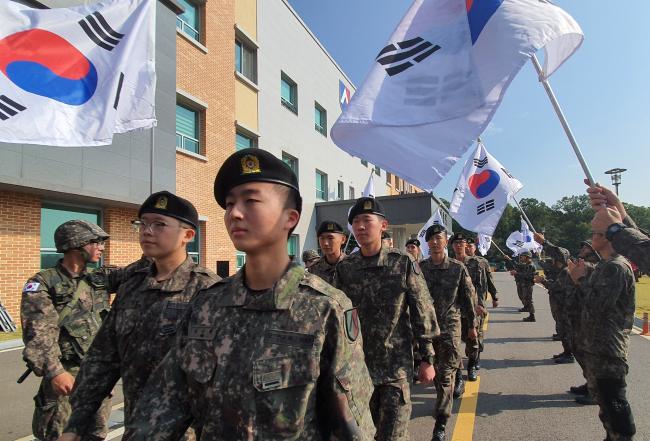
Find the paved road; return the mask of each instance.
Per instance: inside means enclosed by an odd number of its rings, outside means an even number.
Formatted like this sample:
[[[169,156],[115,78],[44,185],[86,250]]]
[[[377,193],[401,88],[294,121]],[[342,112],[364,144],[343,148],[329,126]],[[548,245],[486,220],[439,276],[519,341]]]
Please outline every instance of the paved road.
[[[454,415],[450,421],[448,433],[450,441],[517,441],[521,440],[586,441],[603,440],[604,433],[597,415],[597,406],[579,406],[566,391],[569,386],[584,382],[577,364],[556,366],[550,359],[551,355],[561,351],[560,343],[551,341],[553,326],[545,290],[537,286],[534,291],[538,322],[534,323],[523,323],[512,277],[505,273],[497,273],[494,278],[501,296],[501,306],[497,309],[491,309],[479,382],[467,384],[478,391],[478,399],[469,392],[454,404]],[[19,351],[0,352],[0,441],[14,441],[29,435],[33,398],[38,386],[37,378],[31,376],[21,387],[14,382],[24,369]],[[634,334],[631,345],[629,385],[629,397],[637,423],[637,441],[650,441],[650,379],[650,341]],[[436,394],[433,388],[417,385],[412,390],[413,411],[410,429],[412,441],[430,441],[433,424],[432,410]],[[120,439],[121,409],[116,409],[112,414],[113,439]],[[121,398],[118,386],[114,403],[119,405]],[[463,412],[457,418],[458,409],[462,406]]]

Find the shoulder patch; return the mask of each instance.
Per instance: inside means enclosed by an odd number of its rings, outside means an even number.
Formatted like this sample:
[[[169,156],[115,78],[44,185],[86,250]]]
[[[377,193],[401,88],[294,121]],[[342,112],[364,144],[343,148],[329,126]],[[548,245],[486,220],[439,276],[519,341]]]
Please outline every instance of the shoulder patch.
[[[26,283],[23,289],[23,292],[36,292],[39,290],[40,284],[39,282],[35,282],[31,281]]]
[[[354,309],[349,309],[344,312],[345,324],[345,329],[347,338],[352,342],[356,341],[360,333],[360,325],[358,313],[357,308],[352,308]]]

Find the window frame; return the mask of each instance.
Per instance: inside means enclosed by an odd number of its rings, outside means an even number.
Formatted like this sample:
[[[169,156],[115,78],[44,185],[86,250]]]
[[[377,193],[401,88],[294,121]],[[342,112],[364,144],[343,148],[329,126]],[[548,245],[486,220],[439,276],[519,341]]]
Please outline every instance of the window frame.
[[[329,192],[328,183],[328,175],[317,168],[315,171],[316,179],[318,175],[321,177],[320,182],[322,186],[324,183],[324,189],[319,189],[317,185],[315,185],[316,195],[316,199],[322,201],[328,201]],[[320,196],[319,193],[322,193],[323,197]],[[317,184],[318,180],[314,183]]]
[[[287,240],[287,252],[289,256],[293,256],[293,260],[299,257],[300,236],[297,234],[291,234]],[[291,254],[290,245],[291,247],[292,242],[295,242],[295,254]]]
[[[202,14],[201,6],[195,2],[191,0],[180,0],[181,5],[185,10],[185,5],[182,3],[186,3],[190,6],[193,7],[196,13],[196,19],[197,23],[195,23],[196,28],[181,18],[181,14],[176,16],[176,28],[189,38],[202,44],[201,30],[201,26]],[[185,29],[189,28],[190,32]]]
[[[285,73],[281,70],[281,88],[280,90],[281,104],[292,112],[297,115],[298,113],[298,87],[296,82],[290,77]],[[291,98],[292,98],[293,102],[286,100],[282,95],[282,83],[284,82],[289,86]]]
[[[196,134],[197,138],[192,137],[179,132],[178,129],[178,113],[176,113],[176,123],[175,127],[176,141],[176,148],[180,150],[199,155],[203,155],[203,144],[201,141],[201,137],[203,129],[203,119],[204,121],[203,112],[206,110],[190,104],[186,101],[181,101],[177,99],[176,104],[176,111],[178,111],[178,106],[184,109],[195,113]],[[192,151],[194,150],[185,147],[186,143],[186,139],[196,143],[197,151]],[[182,144],[179,147],[179,136]]]
[[[328,126],[327,125],[327,112],[325,108],[315,101],[314,109],[315,111],[314,117],[315,121],[314,122],[315,130],[323,136],[327,137]],[[317,111],[320,116],[320,124],[316,119],[316,115]],[[323,122],[324,119],[324,124]]]
[[[337,183],[337,199],[342,200],[346,199],[345,198],[345,183],[342,181],[338,180]]]
[[[298,178],[299,176],[299,159],[283,150],[281,159],[294,173]],[[295,168],[290,165],[289,162],[293,162],[295,164]]]
[[[237,72],[248,80],[257,85],[258,79],[257,47],[251,44],[244,38],[242,38],[236,35],[235,40],[235,71]],[[250,53],[252,67],[250,65],[250,77],[246,72],[244,64],[246,50]],[[237,57],[239,53],[240,66],[238,68]]]

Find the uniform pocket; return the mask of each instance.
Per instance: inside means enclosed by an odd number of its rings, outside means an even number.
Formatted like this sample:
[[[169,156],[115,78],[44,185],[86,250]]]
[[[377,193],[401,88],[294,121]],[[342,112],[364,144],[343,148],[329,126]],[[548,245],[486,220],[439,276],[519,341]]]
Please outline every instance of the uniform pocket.
[[[318,376],[318,361],[313,353],[301,353],[288,356],[260,359],[253,362],[253,385],[256,390],[255,397],[258,423],[261,431],[273,434],[278,434],[289,436],[297,433],[302,429],[309,400]]]
[[[190,340],[184,348],[183,351],[180,364],[182,370],[186,373],[189,378],[195,382],[203,385],[208,383],[213,377],[216,369],[217,359],[214,353],[211,341],[194,341]]]

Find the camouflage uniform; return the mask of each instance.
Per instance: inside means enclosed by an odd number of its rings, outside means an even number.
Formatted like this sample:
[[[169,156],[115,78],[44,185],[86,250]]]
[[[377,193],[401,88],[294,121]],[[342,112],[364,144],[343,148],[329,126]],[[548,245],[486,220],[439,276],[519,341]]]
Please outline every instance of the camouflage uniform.
[[[434,352],[432,344],[432,338],[440,333],[430,295],[418,264],[408,255],[383,244],[377,256],[365,257],[358,251],[350,255],[337,266],[334,285],[348,294],[358,311],[364,336],[364,349],[367,365],[375,388],[370,405],[377,432],[376,440],[408,440],[408,426],[411,410],[409,381],[413,376],[413,356],[412,341],[414,337],[418,340],[419,348],[424,360],[433,364]]]
[[[535,312],[533,301],[533,295],[534,277],[536,273],[535,267],[529,263],[525,264],[514,262],[513,265],[516,272],[515,279],[518,295],[524,307],[529,314],[534,314]]]
[[[635,228],[630,227],[622,230],[612,236],[611,242],[616,252],[626,256],[638,266],[643,273],[650,274],[650,239],[647,235]]]
[[[456,372],[461,356],[460,348],[461,342],[461,310],[467,318],[467,322],[473,327],[477,326],[477,319],[475,315],[474,288],[466,268],[460,261],[445,256],[443,262],[437,265],[429,258],[421,262],[421,268],[434,304],[436,315],[441,333],[433,342],[436,354],[436,373],[435,382],[437,394],[434,418],[446,421],[451,414],[453,400],[452,398]]]
[[[153,376],[142,396],[125,439],[141,441],[176,441],[193,420],[202,430],[201,440],[324,440],[336,435],[336,439],[370,441],[374,432],[368,406],[372,383],[363,360],[363,347],[358,318],[350,300],[342,293],[296,265],[292,265],[273,288],[262,292],[249,290],[244,283],[245,269],[199,293],[174,347]]]
[[[475,256],[466,256],[464,262],[474,288],[474,298],[475,304],[485,308],[485,304],[487,289],[487,277],[479,259]],[[462,340],[465,344],[465,355],[467,356],[469,364],[474,364],[478,359],[483,349],[483,328],[484,315],[476,316],[476,324],[479,337],[475,340],[470,340],[468,336],[468,332],[471,327],[471,321],[463,310],[462,319]],[[460,360],[459,367],[462,368],[462,360]]]
[[[191,298],[201,289],[214,283],[219,278],[214,273],[197,265],[189,257],[177,268],[169,279],[160,282],[155,279],[155,265],[150,265],[137,271],[120,286],[113,306],[91,346],[78,376],[75,389],[71,397],[72,413],[65,431],[83,434],[87,432],[90,418],[105,397],[109,396],[118,379],[122,378],[125,424],[130,425],[134,406],[149,376],[169,350],[174,340],[178,323],[184,314]]]
[[[111,268],[89,269],[76,276],[71,275],[60,260],[54,268],[43,270],[28,280],[23,291],[21,305],[21,317],[24,345],[23,358],[36,375],[43,377],[38,393],[34,398],[35,406],[32,428],[35,438],[42,440],[56,440],[61,434],[70,414],[69,397],[57,395],[52,388],[51,381],[55,376],[67,372],[76,377],[80,365],[103,320],[110,310],[109,294],[116,290],[128,271]],[[108,419],[110,412],[110,400],[106,399],[98,405],[98,410],[88,415],[89,428],[88,439],[102,439],[106,436]]]
[[[547,290],[549,294],[549,303],[552,315],[556,323],[556,332],[561,339],[565,355],[572,353],[570,329],[571,328],[568,305],[568,291],[567,287],[572,284],[567,267],[557,268],[553,262],[548,268],[545,268],[545,280],[541,283]],[[557,246],[546,240],[543,245],[544,252],[555,262],[560,262],[567,263],[569,255],[568,250]],[[571,299],[572,304],[575,301]]]
[[[317,263],[311,266],[308,270],[311,273],[316,275],[320,277],[328,283],[332,284],[334,280],[334,276],[337,264],[344,259],[346,255],[345,253],[341,253],[341,255],[336,263],[330,264],[325,256],[321,257]]]
[[[600,408],[599,416],[605,428],[609,441],[631,440],[636,430],[631,410],[626,397],[626,385],[625,378],[628,372],[627,358],[629,347],[629,336],[633,325],[635,306],[635,283],[633,274],[628,262],[621,256],[615,255],[598,263],[588,279],[583,277],[580,281],[580,287],[585,297],[581,315],[579,339],[584,358],[584,368],[589,390],[597,402]]]

